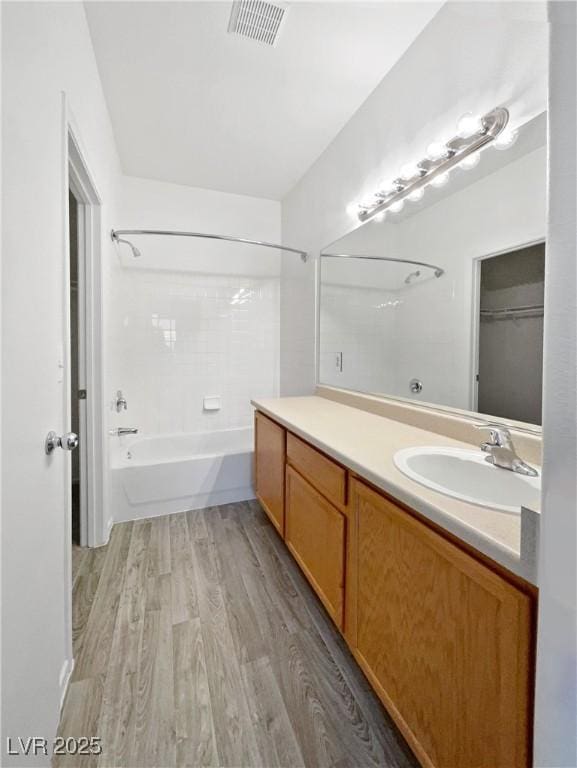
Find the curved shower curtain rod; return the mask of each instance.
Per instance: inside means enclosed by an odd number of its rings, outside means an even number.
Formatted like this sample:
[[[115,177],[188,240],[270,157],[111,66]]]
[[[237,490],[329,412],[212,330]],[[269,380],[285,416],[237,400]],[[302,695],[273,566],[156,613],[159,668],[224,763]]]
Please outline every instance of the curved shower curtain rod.
[[[220,240],[258,246],[291,252],[300,255],[303,262],[307,262],[308,252],[286,246],[267,242],[231,236],[205,233],[183,231],[161,230],[113,230],[111,232],[111,239],[116,242],[124,242],[130,246],[135,257],[140,256],[140,252],[130,241],[123,238],[124,235],[152,235],[189,237]]]
[[[434,276],[438,278],[442,276],[445,272],[444,269],[435,265],[413,260],[404,259],[389,257],[356,254],[334,253],[321,253],[321,257],[354,259],[375,260],[400,263],[425,267],[434,270]]]

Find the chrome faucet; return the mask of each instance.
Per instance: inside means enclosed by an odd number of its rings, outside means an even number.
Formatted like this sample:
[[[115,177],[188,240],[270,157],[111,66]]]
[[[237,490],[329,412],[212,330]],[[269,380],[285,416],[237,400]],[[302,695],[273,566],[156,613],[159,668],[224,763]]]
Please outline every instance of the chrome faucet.
[[[474,424],[477,429],[485,429],[489,431],[490,436],[490,440],[480,444],[480,449],[490,455],[486,459],[496,466],[505,469],[524,475],[534,477],[538,476],[538,472],[532,467],[526,463],[517,455],[510,432],[507,428],[499,424],[489,423]]]
[[[130,427],[120,427],[109,430],[109,434],[113,436],[120,436],[132,434],[138,434],[138,428]]]
[[[123,410],[127,410],[127,403],[126,399],[121,390],[118,390],[115,402],[116,411],[119,413]]]

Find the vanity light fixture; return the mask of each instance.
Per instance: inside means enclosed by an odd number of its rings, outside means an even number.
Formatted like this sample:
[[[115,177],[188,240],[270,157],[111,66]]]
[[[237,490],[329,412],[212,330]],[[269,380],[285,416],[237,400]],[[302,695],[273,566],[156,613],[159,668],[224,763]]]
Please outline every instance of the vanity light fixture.
[[[457,166],[465,169],[472,168],[478,163],[480,150],[493,143],[496,148],[503,149],[513,145],[517,137],[516,131],[505,129],[509,120],[509,111],[503,107],[497,107],[484,115],[478,116],[468,113],[462,116],[457,123],[457,135],[445,143],[433,142],[428,146],[425,158],[418,162],[403,165],[397,178],[382,184],[381,189],[372,196],[356,206],[357,219],[364,222],[378,216],[378,220],[382,220],[387,209],[396,214],[402,210],[405,199],[418,202],[422,197],[426,186],[430,184],[437,187],[444,186],[449,180],[449,171]]]

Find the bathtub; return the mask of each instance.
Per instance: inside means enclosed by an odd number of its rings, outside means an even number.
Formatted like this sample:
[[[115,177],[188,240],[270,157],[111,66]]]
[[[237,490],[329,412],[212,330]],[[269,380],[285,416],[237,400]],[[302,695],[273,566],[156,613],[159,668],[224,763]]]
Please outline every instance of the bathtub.
[[[252,427],[206,432],[170,435],[117,437],[112,439],[117,441],[112,450],[112,510],[114,522],[132,520],[255,498],[252,483],[253,433]]]

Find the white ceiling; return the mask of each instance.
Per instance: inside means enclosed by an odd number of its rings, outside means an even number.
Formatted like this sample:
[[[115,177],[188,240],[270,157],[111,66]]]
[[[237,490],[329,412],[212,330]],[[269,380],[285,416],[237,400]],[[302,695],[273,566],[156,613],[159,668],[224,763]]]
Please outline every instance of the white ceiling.
[[[291,3],[276,48],[226,33],[232,2],[86,2],[85,6],[96,56],[125,174],[272,199],[282,199],[318,157],[442,5],[442,2],[299,2]]]

